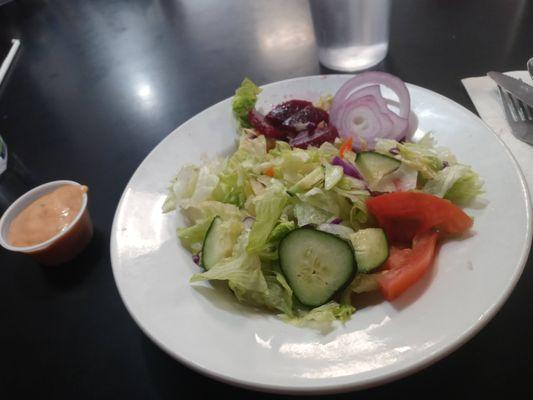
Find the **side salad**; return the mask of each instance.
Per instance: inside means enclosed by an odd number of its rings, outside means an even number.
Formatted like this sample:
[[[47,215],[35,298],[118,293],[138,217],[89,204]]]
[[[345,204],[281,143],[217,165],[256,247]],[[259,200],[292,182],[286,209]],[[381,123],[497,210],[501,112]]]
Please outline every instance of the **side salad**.
[[[459,163],[448,149],[438,147],[430,134],[417,142],[410,141],[410,101],[408,89],[399,78],[381,72],[367,72],[350,79],[332,96],[324,96],[317,104],[301,99],[290,100],[275,106],[265,114],[255,107],[261,89],[247,78],[236,91],[232,104],[238,132],[238,147],[231,156],[183,167],[172,182],[162,211],[180,210],[190,224],[177,229],[178,238],[200,268],[190,281],[219,280],[226,282],[238,301],[274,312],[286,320],[298,324],[308,321],[329,322],[336,319],[345,321],[354,313],[358,293],[380,291],[386,300],[394,300],[421,278],[433,265],[439,240],[464,234],[474,222],[461,208],[482,192],[482,182],[471,167]],[[399,98],[394,111],[390,102],[381,95],[381,85],[392,89]]]

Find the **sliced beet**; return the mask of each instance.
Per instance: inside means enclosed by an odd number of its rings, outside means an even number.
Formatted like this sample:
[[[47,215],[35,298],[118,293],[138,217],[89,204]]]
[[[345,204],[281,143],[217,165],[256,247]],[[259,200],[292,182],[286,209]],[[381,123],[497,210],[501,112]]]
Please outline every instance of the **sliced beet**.
[[[326,142],[333,142],[338,136],[337,129],[333,126],[324,125],[319,127],[311,131],[303,131],[301,132],[293,138],[290,139],[289,144],[293,147],[301,148],[305,149],[309,146],[313,146],[317,147]]]
[[[320,122],[329,122],[329,116],[326,111],[316,107],[309,105],[300,110],[288,118],[283,122],[282,126],[288,129],[298,132],[305,130],[312,130],[316,128]]]
[[[249,111],[248,116],[249,121],[253,128],[257,130],[261,134],[265,136],[270,138],[281,139],[285,139],[287,136],[287,132],[283,130],[277,128],[267,121],[265,117],[254,109]]]
[[[255,110],[251,110],[248,114],[249,120],[253,128],[266,137],[294,142],[296,147],[306,147],[310,144],[319,145],[323,142],[333,140],[337,135],[337,130],[333,127],[328,127],[329,115],[327,111],[313,106],[313,104],[308,101],[296,99],[284,102],[276,106],[265,116]]]
[[[280,104],[274,107],[266,116],[267,121],[274,125],[278,126],[282,126],[285,121],[294,114],[308,106],[312,106],[311,102],[303,100],[291,100]]]

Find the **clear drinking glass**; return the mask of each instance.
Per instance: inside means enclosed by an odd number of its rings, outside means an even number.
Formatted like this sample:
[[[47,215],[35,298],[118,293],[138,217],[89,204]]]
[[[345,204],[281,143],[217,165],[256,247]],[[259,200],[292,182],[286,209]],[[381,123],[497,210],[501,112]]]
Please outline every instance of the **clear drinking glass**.
[[[380,62],[387,55],[389,36],[389,24],[390,0],[310,0],[310,6],[318,49],[320,62],[328,68],[341,71],[355,71],[368,68]]]

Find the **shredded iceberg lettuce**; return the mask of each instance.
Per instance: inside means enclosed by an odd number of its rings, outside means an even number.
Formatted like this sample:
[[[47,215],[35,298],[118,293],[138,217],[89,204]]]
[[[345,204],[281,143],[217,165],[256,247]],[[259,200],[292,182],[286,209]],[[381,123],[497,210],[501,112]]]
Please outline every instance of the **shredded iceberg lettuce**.
[[[426,135],[420,142],[416,143],[406,142],[402,143],[388,139],[378,139],[375,147],[375,151],[384,155],[398,159],[408,166],[420,172],[423,177],[427,179],[434,179],[439,171],[447,165],[452,165],[456,163],[455,157],[447,149],[434,147],[434,141],[431,135]]]
[[[477,174],[468,166],[457,164],[445,168],[438,173],[434,180],[429,181],[423,186],[423,191],[449,200],[457,204],[467,204],[472,201],[475,197],[483,193],[483,183]]]
[[[255,220],[252,226],[248,243],[245,249],[249,252],[256,252],[260,251],[267,241],[272,231],[277,223],[288,200],[288,196],[281,185],[272,185],[269,189],[255,199]]]
[[[343,322],[347,321],[355,311],[355,307],[350,304],[342,304],[332,301],[308,311],[306,310],[301,311],[294,316],[285,315],[281,317],[286,321],[297,326],[309,325],[328,326],[332,321],[339,320]]]
[[[206,280],[226,280],[232,285],[238,285],[243,290],[266,292],[268,287],[261,269],[261,263],[259,257],[255,254],[246,251],[246,245],[248,242],[249,231],[245,231],[238,239],[231,257],[222,260],[203,273],[192,275],[191,282]]]

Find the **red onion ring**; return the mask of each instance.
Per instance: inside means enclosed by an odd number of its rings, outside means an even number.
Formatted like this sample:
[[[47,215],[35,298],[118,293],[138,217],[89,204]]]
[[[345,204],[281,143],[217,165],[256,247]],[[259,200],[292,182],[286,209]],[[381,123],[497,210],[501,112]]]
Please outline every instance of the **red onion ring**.
[[[338,129],[341,137],[352,137],[355,149],[373,148],[377,138],[387,138],[397,140],[405,137],[409,128],[410,100],[408,91],[404,83],[398,78],[386,73],[378,72],[367,72],[358,75],[346,82],[335,94],[330,111],[330,120]],[[399,115],[388,108],[386,99],[381,95],[380,84],[390,88],[398,95],[399,107]]]
[[[334,119],[337,111],[341,104],[345,102],[348,98],[355,90],[374,85],[383,85],[388,87],[394,91],[398,98],[399,102],[399,116],[402,118],[408,118],[410,111],[410,97],[405,83],[398,78],[388,73],[373,71],[362,73],[344,83],[334,96],[330,110],[330,118]]]
[[[358,150],[365,149],[373,149],[377,138],[382,137],[392,137],[391,132],[393,132],[394,125],[388,114],[383,114],[378,105],[372,96],[366,96],[358,99],[347,101],[343,107],[339,112],[339,124],[338,128],[341,136],[345,138],[351,137],[353,141],[353,148]]]
[[[348,100],[353,100],[367,96],[371,96],[379,106],[381,113],[386,114],[393,124],[394,128],[391,132],[391,134],[386,138],[398,140],[405,135],[409,124],[409,120],[400,117],[389,109],[386,99],[382,97],[379,85],[371,85],[373,86],[368,86],[351,93],[348,98]]]

